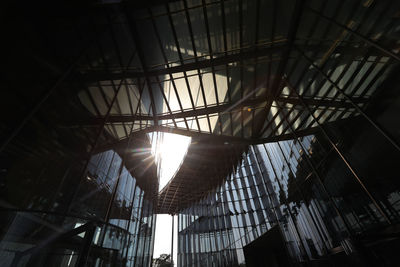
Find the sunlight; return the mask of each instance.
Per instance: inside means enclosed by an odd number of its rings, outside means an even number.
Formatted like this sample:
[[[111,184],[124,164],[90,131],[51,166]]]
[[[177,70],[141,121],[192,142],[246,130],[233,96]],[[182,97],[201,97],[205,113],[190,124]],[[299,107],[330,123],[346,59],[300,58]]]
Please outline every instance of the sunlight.
[[[158,167],[159,175],[159,192],[166,185],[173,176],[179,167],[183,160],[186,154],[189,144],[190,146],[191,138],[184,136],[168,133],[154,133],[152,137],[152,149]]]

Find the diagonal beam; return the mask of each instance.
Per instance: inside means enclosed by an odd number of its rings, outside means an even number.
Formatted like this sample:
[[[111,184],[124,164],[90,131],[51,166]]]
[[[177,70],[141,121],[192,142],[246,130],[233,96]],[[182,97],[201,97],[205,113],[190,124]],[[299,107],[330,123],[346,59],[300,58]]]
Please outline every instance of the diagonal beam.
[[[177,128],[162,126],[151,126],[149,127],[132,133],[131,135],[139,136],[143,136],[145,134],[153,132],[163,132],[177,134],[194,138],[206,139],[210,142],[222,143],[233,144],[251,144],[254,142],[251,140],[237,137],[221,135],[217,135],[208,133],[200,132],[192,130],[188,130],[183,128]],[[104,152],[111,149],[115,149],[117,147],[126,147],[127,142],[129,138],[125,138],[118,141],[108,144],[101,146],[97,149],[96,148],[96,153]]]
[[[256,105],[266,102],[265,97],[262,96],[254,99],[250,99],[232,104],[230,103],[222,104],[205,108],[200,108],[195,110],[191,110],[169,114],[161,115],[157,116],[159,121],[166,120],[172,120],[192,117],[213,114],[219,113],[220,114],[237,111],[245,107],[253,107]],[[351,103],[340,100],[332,100],[320,99],[304,98],[303,101],[307,104],[311,106],[342,108],[354,108]],[[154,117],[150,115],[110,115],[108,118],[107,123],[126,123],[138,121],[147,121],[154,120]],[[69,128],[79,127],[93,127],[99,125],[104,121],[104,117],[97,117],[84,120],[79,120],[66,123]],[[292,104],[298,106],[302,106],[301,100],[294,97],[278,97],[274,100],[284,103]],[[351,97],[352,101],[357,104],[365,104],[368,100],[364,98]]]
[[[140,36],[137,30],[137,26],[135,22],[130,13],[131,9],[129,9],[127,5],[125,10],[124,8],[125,13],[125,17],[127,18],[128,23],[128,27],[130,31],[133,40],[135,44],[140,61],[143,71],[150,97],[151,102],[151,106],[153,115],[154,125],[158,125],[158,121],[157,114],[155,99],[153,93],[153,88],[152,88],[149,76],[147,72],[147,68],[145,58],[145,54],[142,46],[139,37]]]
[[[313,106],[322,106],[326,107],[343,108],[351,108],[355,107],[349,102],[346,102],[343,100],[317,99],[311,98],[303,98],[304,102],[308,105]],[[295,105],[302,105],[301,99],[300,99],[296,97],[277,97],[276,100],[282,103],[287,103]],[[368,99],[363,97],[352,97],[351,99],[354,103],[359,104],[364,104],[368,102]]]
[[[382,46],[376,42],[365,36],[353,30],[347,26],[342,24],[331,18],[327,16],[326,16],[318,11],[307,5],[306,4],[307,10],[308,10],[314,13],[337,26],[349,32],[365,42],[366,43],[374,47],[382,52],[388,56],[400,61],[400,57],[398,54],[394,53],[387,48]]]
[[[170,75],[176,73],[187,72],[200,69],[207,69],[212,67],[223,66],[232,63],[239,62],[240,58],[251,59],[263,57],[279,53],[287,48],[286,41],[279,41],[277,45],[272,47],[266,47],[254,49],[254,48],[245,50],[231,54],[219,56],[213,55],[213,59],[208,59],[198,60],[192,63],[182,64],[177,66],[158,69],[148,69],[146,73],[139,71],[127,70],[123,72],[118,71],[114,72],[109,72],[102,70],[91,71],[81,74],[81,79],[89,83],[104,80],[119,80],[125,78],[142,78],[146,75],[153,77],[154,76]],[[354,47],[350,46],[338,46],[334,51],[340,54],[361,55],[365,52],[365,48]],[[303,51],[321,51],[321,53],[330,48],[327,46],[322,46],[312,45],[302,46],[300,45]],[[374,55],[380,55],[383,53],[377,50],[372,50]],[[281,59],[278,55],[276,59]]]
[[[256,50],[252,49],[246,50],[240,53],[235,53],[224,56],[215,56],[211,59],[198,60],[192,63],[182,64],[177,66],[160,69],[152,70],[147,70],[147,75],[152,76],[157,76],[191,71],[199,69],[207,68],[211,68],[211,66],[219,66],[240,61],[240,58],[252,58],[266,56],[271,54],[278,53],[285,48],[285,44],[283,41],[279,41],[280,46],[268,47],[260,48]],[[144,77],[146,73],[139,71],[126,71],[125,73],[119,72],[112,73],[104,71],[98,71],[94,72],[90,72],[83,74],[83,79],[87,81],[110,80],[118,80],[124,77],[134,78],[139,77]]]
[[[142,136],[145,134],[152,132],[165,132],[170,133],[177,134],[190,137],[195,138],[207,139],[207,142],[212,143],[217,143],[229,145],[254,145],[294,139],[296,134],[296,136],[302,137],[313,134],[315,134],[318,129],[314,127],[315,128],[310,128],[296,131],[295,135],[294,134],[286,134],[268,137],[253,139],[249,139],[240,137],[221,135],[212,134],[200,132],[189,130],[182,128],[177,128],[161,126],[152,126],[145,129],[134,132],[130,135],[138,136]],[[119,147],[126,147],[129,138],[125,138],[118,141],[100,146],[96,149],[94,153],[99,153]]]
[[[273,99],[274,99],[280,95],[284,87],[283,84],[283,78],[288,61],[294,44],[301,19],[303,11],[304,0],[296,0],[292,17],[289,27],[287,36],[288,44],[282,52],[282,59],[279,63],[269,94],[269,100],[264,111],[259,115],[266,117],[267,115],[266,113],[270,111],[272,104]],[[266,127],[263,131],[263,124],[259,124],[256,130],[256,134],[258,134],[258,136],[262,136],[267,129]]]
[[[162,115],[158,115],[158,120],[170,120],[184,118],[206,115],[218,113],[227,113],[244,107],[253,106],[265,102],[265,98],[256,98],[258,99],[253,99],[231,103],[221,104],[217,106],[209,106],[205,108],[199,108],[194,110],[190,110],[168,114]],[[142,120],[146,121],[155,119],[152,115],[113,115],[108,118],[107,123],[121,123],[138,121]],[[95,117],[95,118],[71,122],[67,122],[68,126],[86,126],[91,127],[99,124],[104,119],[101,117]]]

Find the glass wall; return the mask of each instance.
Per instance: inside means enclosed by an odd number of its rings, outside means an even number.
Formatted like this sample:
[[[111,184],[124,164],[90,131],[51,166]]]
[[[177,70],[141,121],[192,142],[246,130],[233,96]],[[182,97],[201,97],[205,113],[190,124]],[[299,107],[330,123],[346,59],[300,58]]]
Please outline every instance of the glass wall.
[[[271,183],[263,178],[253,153],[248,153],[244,158],[241,164],[224,184],[199,202],[179,214],[178,235],[178,266],[237,266],[245,262],[243,247],[277,224],[277,218],[273,203],[277,202],[276,195],[269,193],[271,189]]]
[[[93,155],[89,162],[85,176],[80,182],[73,184],[74,164],[65,167],[46,165],[35,165],[40,168],[39,177],[28,176],[33,173],[33,168],[16,169],[8,173],[7,178],[14,179],[14,183],[22,186],[30,182],[30,178],[36,182],[32,189],[21,192],[24,188],[7,187],[16,195],[6,195],[2,199],[2,203],[5,207],[1,211],[1,226],[0,257],[2,266],[81,266],[85,263],[89,266],[149,266],[152,256],[152,243],[154,214],[153,213],[153,202],[145,191],[137,184],[137,180],[122,162],[121,156],[117,152],[110,150]],[[19,193],[23,197],[23,201],[18,202]],[[65,196],[70,195],[70,203]],[[57,188],[51,188],[54,183]],[[57,176],[58,172],[64,173]]]
[[[157,179],[157,171],[151,153],[151,145],[146,136],[136,135],[125,142],[115,143],[120,140],[112,135],[116,130],[102,120],[91,126],[79,126],[77,120],[93,117],[79,97],[79,90],[74,90],[67,86],[61,86],[56,93],[48,97],[37,110],[29,111],[34,113],[13,136],[10,132],[18,121],[14,122],[1,120],[2,146],[0,152],[0,266],[149,266],[152,259],[155,197],[158,188]],[[104,96],[108,105],[102,110],[109,113],[120,106],[115,101],[124,92],[113,86]],[[133,124],[127,125],[126,132],[132,131]]]
[[[234,266],[247,264],[244,249],[277,228],[285,245],[285,252],[293,266],[311,262],[317,266],[345,266],[349,265],[360,266],[396,266],[397,260],[396,252],[400,245],[397,236],[396,226],[400,219],[400,195],[396,167],[400,153],[370,122],[361,116],[320,126],[314,134],[297,136],[290,140],[250,146],[241,163],[226,180],[224,184],[215,189],[200,201],[179,213],[179,227],[178,266]],[[393,89],[387,89],[367,110],[372,119],[380,121],[396,140],[396,114],[398,97],[388,99]],[[384,107],[375,105],[384,98],[388,104]]]
[[[1,113],[0,130],[0,266],[149,266],[152,258],[156,193],[158,188],[156,167],[151,152],[151,144],[145,134],[133,133],[138,123],[121,123],[113,126],[108,120],[110,115],[121,114],[127,110],[134,112],[149,102],[148,96],[138,96],[143,103],[131,102],[130,97],[138,91],[136,85],[123,87],[127,80],[81,81],[78,68],[90,67],[92,63],[103,57],[97,53],[92,41],[90,52],[78,58],[71,54],[75,61],[65,74],[60,73],[53,77],[51,71],[32,66],[32,79],[31,84],[13,89],[9,88],[2,99],[7,111]],[[56,53],[68,58],[66,50],[76,50],[87,49],[78,41],[75,45],[59,40],[69,48]],[[76,18],[76,29],[84,31],[86,23],[84,18]],[[51,30],[47,38],[54,41],[60,32]],[[47,31],[37,24],[32,30],[33,35],[37,34],[33,29]],[[60,25],[50,19],[45,23],[56,27]],[[96,36],[93,27],[89,32],[95,40],[101,36]],[[23,20],[22,25],[38,22],[34,19],[30,22]],[[69,35],[69,40],[79,40]],[[103,46],[105,51],[109,51],[110,47]],[[56,84],[57,76],[63,76]],[[101,18],[95,16],[93,22]],[[52,61],[56,66],[60,61]],[[35,17],[41,17],[39,12]],[[60,71],[65,68],[60,65]]]

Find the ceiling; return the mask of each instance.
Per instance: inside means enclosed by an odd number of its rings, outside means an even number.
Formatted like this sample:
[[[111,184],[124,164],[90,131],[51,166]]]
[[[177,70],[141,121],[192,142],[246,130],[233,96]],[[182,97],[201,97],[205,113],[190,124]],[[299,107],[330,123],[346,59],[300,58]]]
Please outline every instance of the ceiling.
[[[130,137],[156,131],[175,133],[193,137],[193,141],[179,171],[167,187],[159,193],[158,213],[174,213],[218,184],[231,173],[248,145],[285,140],[310,134],[317,130],[316,118],[322,125],[361,115],[359,111],[365,109],[379,86],[399,60],[398,31],[400,1],[355,1],[230,0],[186,1],[98,1],[82,5],[65,4],[25,10],[7,19],[18,26],[19,32],[12,31],[10,45],[22,48],[6,62],[11,70],[21,69],[22,59],[33,73],[20,71],[18,78],[10,72],[10,79],[25,81],[30,80],[30,87],[37,88],[35,97],[53,93],[59,86],[75,96],[74,104],[87,113],[71,112],[71,116],[54,119],[61,128],[74,129],[74,134],[85,133],[104,125],[105,131],[95,146],[98,152],[127,144]],[[10,86],[26,101],[33,93],[14,84]],[[72,105],[68,104],[56,107],[68,112]],[[15,111],[23,113],[24,109],[19,106]]]

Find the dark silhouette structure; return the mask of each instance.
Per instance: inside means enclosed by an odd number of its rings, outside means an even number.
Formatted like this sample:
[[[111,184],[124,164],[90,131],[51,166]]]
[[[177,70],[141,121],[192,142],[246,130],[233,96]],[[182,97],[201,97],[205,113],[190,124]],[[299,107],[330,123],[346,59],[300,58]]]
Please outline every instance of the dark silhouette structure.
[[[152,262],[156,214],[173,214],[178,216],[178,266],[398,266],[400,194],[397,166],[400,158],[399,1],[350,0],[346,1],[282,0],[159,0],[143,1],[94,0],[81,2],[57,1],[46,3],[10,3],[1,10],[3,42],[0,131],[0,266],[150,266]],[[159,192],[158,169],[151,152],[154,139],[163,133],[173,133],[192,137],[191,144],[179,169],[169,183]]]

